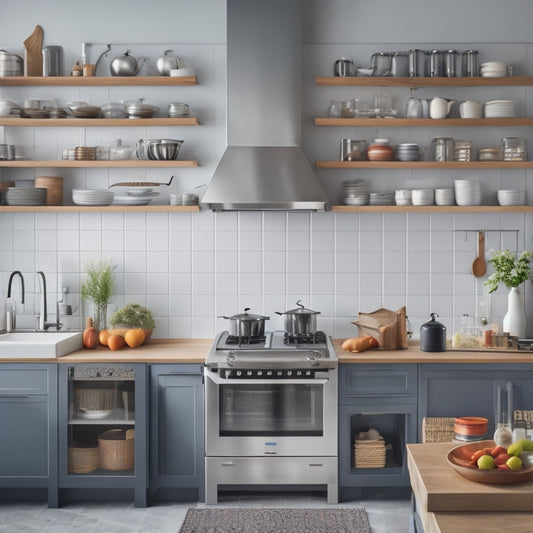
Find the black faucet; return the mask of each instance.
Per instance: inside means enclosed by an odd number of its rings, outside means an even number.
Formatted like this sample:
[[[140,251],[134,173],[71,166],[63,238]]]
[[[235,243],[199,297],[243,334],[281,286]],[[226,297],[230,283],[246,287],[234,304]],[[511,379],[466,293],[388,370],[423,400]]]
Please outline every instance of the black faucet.
[[[24,303],[25,291],[24,279],[22,273],[17,270],[12,272],[9,278],[8,283],[7,297],[11,299],[11,295],[12,283],[13,279],[17,274],[20,278],[21,282],[21,301],[22,305]]]
[[[41,296],[40,309],[38,320],[38,324],[37,329],[41,331],[47,331],[49,327],[54,327],[58,332],[63,325],[59,319],[59,304],[62,300],[58,301],[56,307],[56,322],[47,322],[47,312],[46,279],[43,271],[36,271],[40,281]]]
[[[16,309],[14,303],[11,303],[8,309],[6,306],[7,331],[10,332],[16,330]],[[21,272],[17,270],[12,272],[9,278],[8,283],[7,298],[11,298],[11,294],[13,278],[18,275],[21,281],[21,303],[24,304],[25,292],[24,280],[23,276]]]

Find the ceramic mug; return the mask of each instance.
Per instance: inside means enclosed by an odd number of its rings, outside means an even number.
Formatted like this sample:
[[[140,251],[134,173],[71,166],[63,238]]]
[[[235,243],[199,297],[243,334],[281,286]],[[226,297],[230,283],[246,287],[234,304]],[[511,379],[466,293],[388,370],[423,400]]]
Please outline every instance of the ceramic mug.
[[[477,119],[482,117],[482,106],[480,102],[470,100],[466,100],[460,104],[459,108],[460,116],[461,118],[470,119]]]

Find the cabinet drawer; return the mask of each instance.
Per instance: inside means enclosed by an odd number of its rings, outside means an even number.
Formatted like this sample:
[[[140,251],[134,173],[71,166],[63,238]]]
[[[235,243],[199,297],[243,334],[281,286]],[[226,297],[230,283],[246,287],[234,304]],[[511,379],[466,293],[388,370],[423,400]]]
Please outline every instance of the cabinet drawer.
[[[417,369],[416,365],[402,364],[378,364],[374,365],[360,364],[341,364],[340,369],[339,394],[354,395],[358,396],[362,395],[369,396],[384,395],[416,395],[417,391]]]
[[[47,395],[49,391],[48,386],[48,380],[50,369],[47,367],[36,367],[29,365],[13,367],[2,365],[0,367],[0,398],[12,395]]]

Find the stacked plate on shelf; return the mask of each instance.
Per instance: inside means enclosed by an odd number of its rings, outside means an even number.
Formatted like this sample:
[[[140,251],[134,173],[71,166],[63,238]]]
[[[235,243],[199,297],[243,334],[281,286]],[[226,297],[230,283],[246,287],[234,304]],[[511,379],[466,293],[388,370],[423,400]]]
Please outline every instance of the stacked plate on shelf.
[[[507,64],[502,61],[489,61],[481,64],[481,76],[484,77],[496,78],[499,77],[507,77]]]
[[[484,108],[484,114],[485,118],[511,118],[515,117],[515,102],[512,100],[493,100],[485,103]]]
[[[395,152],[396,158],[400,161],[417,161],[420,157],[420,152],[419,145],[415,143],[401,143],[396,146]]]
[[[152,187],[134,186],[130,187],[122,187],[115,189],[113,205],[148,205],[154,197],[159,196],[160,192],[155,192]]]
[[[509,190],[497,190],[497,197],[499,205],[504,206],[514,206],[525,205],[526,198],[526,194],[524,190]]]
[[[386,206],[395,205],[395,192],[371,192],[369,196],[369,205],[375,205]]]
[[[113,192],[106,189],[73,189],[72,193],[72,197],[74,204],[88,206],[105,206],[109,205],[113,202],[114,194]]]
[[[345,205],[358,206],[367,205],[369,202],[369,195],[366,180],[360,179],[351,179],[343,181],[343,202]]]
[[[8,187],[6,194],[6,204],[12,206],[38,206],[46,204],[47,196],[47,188],[39,188],[31,187],[33,188],[17,187]]]

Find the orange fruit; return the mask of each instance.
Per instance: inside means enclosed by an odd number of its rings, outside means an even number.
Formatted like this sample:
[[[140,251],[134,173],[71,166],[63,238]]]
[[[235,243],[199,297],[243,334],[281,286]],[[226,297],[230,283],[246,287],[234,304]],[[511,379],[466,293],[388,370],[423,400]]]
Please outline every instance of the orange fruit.
[[[104,346],[108,346],[108,339],[110,335],[109,332],[109,330],[105,329],[101,330],[100,330],[98,338],[100,344]]]
[[[120,349],[124,346],[125,342],[124,337],[123,337],[119,335],[109,335],[107,342],[108,347],[112,350],[118,350]]]
[[[143,344],[145,340],[145,334],[143,329],[131,329],[126,332],[124,338],[126,343],[129,347],[134,348],[139,346]]]

